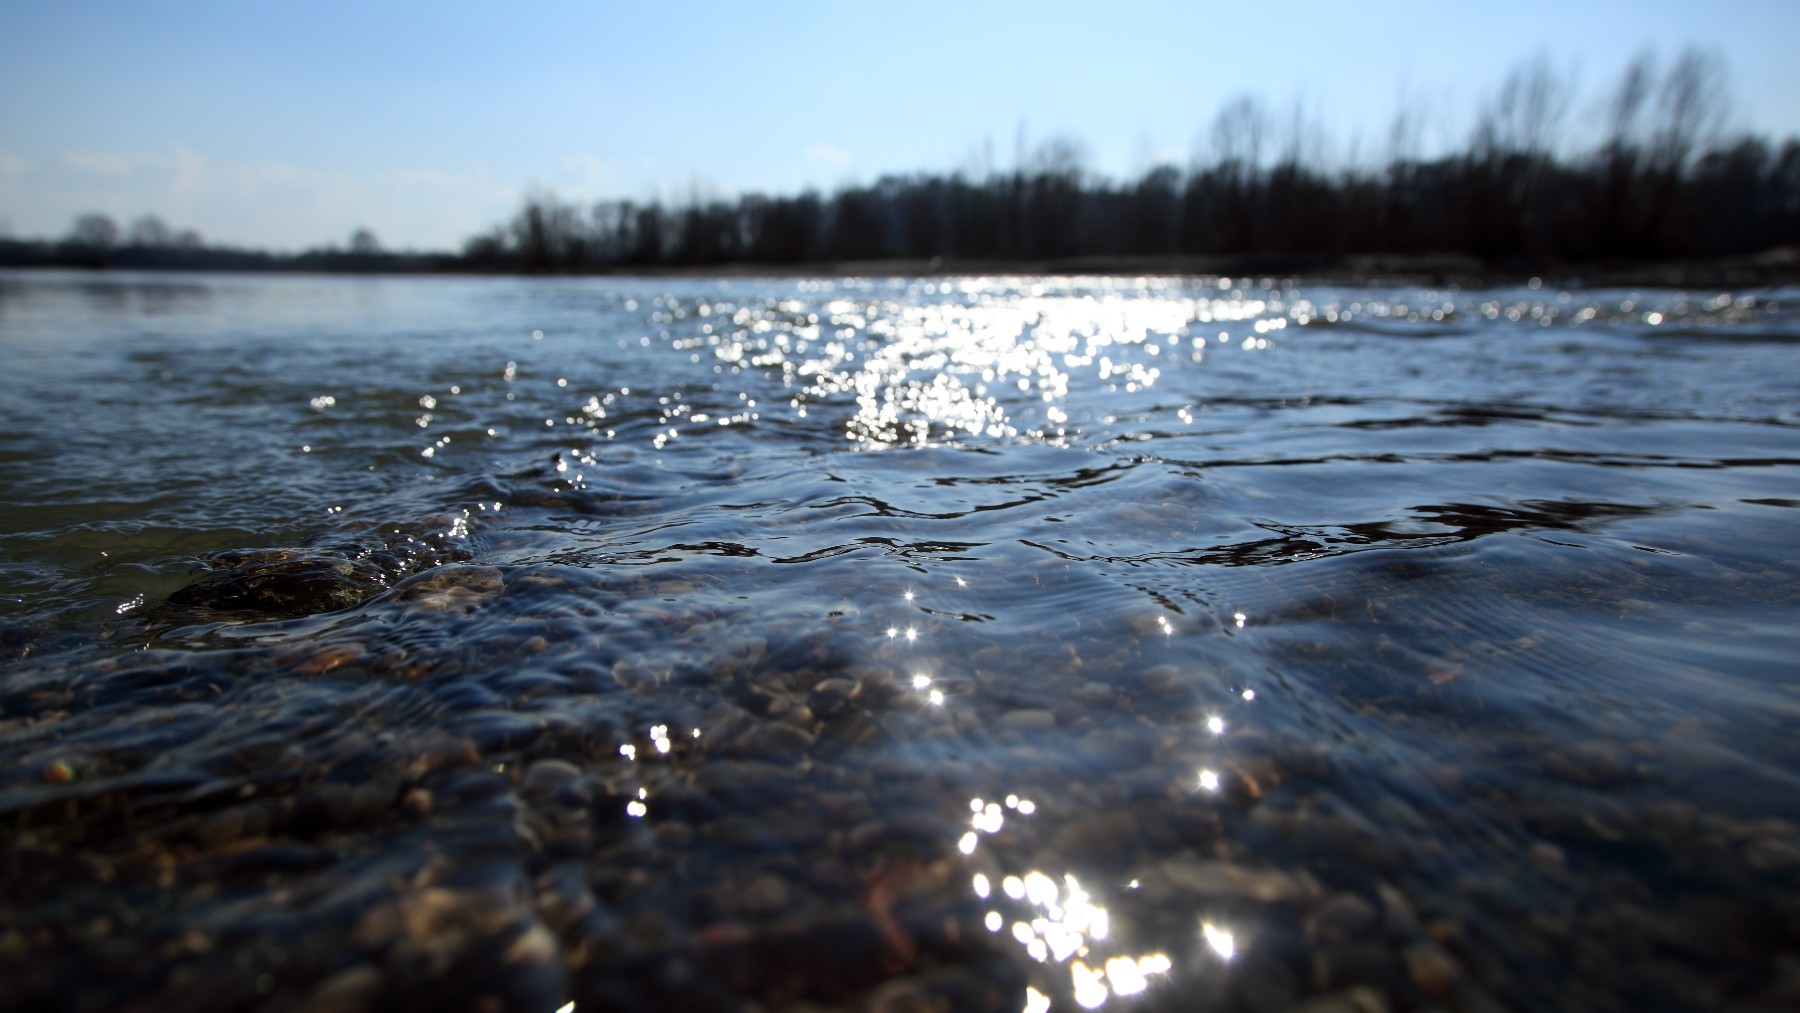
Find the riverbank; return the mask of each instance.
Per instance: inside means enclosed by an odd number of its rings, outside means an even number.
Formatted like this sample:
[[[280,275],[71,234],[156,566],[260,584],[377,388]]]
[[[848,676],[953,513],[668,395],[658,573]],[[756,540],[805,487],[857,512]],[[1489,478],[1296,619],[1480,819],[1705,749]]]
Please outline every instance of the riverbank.
[[[1364,254],[1336,258],[1280,255],[1132,257],[1084,257],[1055,260],[1005,261],[894,259],[787,264],[741,263],[689,266],[622,266],[593,272],[601,275],[655,277],[819,277],[1035,276],[1052,277],[1106,276],[1304,279],[1354,285],[1452,285],[1473,289],[1529,283],[1532,278],[1561,287],[1740,288],[1800,283],[1800,248],[1782,247],[1749,257],[1645,263],[1629,262],[1488,264],[1475,257],[1458,254],[1414,255]]]
[[[999,276],[1060,278],[1088,276],[1305,279],[1347,285],[1421,285],[1481,288],[1526,284],[1533,279],[1561,288],[1758,288],[1800,283],[1800,247],[1786,246],[1743,257],[1660,261],[1536,262],[1489,263],[1467,254],[1361,254],[1336,257],[1270,254],[1231,256],[1097,256],[1047,260],[889,259],[781,263],[747,262],[682,265],[625,264],[540,272],[469,266],[451,255],[408,254],[389,265],[378,261],[336,267],[300,258],[216,261],[195,260],[168,264],[68,262],[52,258],[0,257],[0,268],[112,271],[279,273],[322,275],[532,275],[617,277],[726,278]]]

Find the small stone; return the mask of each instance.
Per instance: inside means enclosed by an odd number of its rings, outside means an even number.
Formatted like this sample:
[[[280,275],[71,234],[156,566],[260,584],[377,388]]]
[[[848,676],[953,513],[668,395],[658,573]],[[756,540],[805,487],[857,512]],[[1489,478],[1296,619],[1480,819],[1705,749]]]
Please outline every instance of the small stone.
[[[301,674],[320,675],[363,659],[365,653],[357,646],[345,644],[327,646],[296,666],[295,670]]]
[[[406,792],[401,801],[401,806],[402,811],[413,818],[422,819],[430,815],[432,811],[432,796],[429,790],[420,787],[416,787]]]
[[[999,724],[1003,727],[1020,730],[1043,730],[1055,727],[1057,721],[1054,713],[1048,710],[1027,708],[1010,711],[1000,717]]]
[[[1745,860],[1754,869],[1765,872],[1800,867],[1800,847],[1791,841],[1768,837],[1762,837],[1751,841],[1743,850]]]
[[[1276,903],[1302,900],[1318,895],[1318,885],[1303,874],[1299,876],[1273,869],[1259,869],[1225,861],[1200,861],[1189,858],[1179,858],[1164,863],[1142,877],[1143,888],[1151,895],[1171,891],[1207,897],[1232,897],[1249,899],[1264,903]]]
[[[568,761],[556,758],[547,758],[533,761],[526,772],[521,785],[522,792],[526,798],[537,798],[546,796],[581,779],[582,773],[579,767]]]
[[[808,729],[781,721],[764,721],[750,727],[722,747],[732,755],[792,757],[803,753],[816,741],[816,735]]]
[[[1344,991],[1312,998],[1297,1008],[1296,1013],[1387,1013],[1389,1007],[1381,994],[1366,986],[1360,986]]]
[[[555,938],[545,926],[534,922],[523,934],[508,947],[502,958],[505,965],[548,965],[557,958],[558,948]]]
[[[382,976],[377,969],[369,965],[359,965],[334,975],[318,987],[300,1008],[307,1013],[361,1013],[374,1010],[376,995],[382,983]]]
[[[927,990],[911,979],[902,978],[886,982],[871,995],[865,1008],[872,1013],[934,1013],[939,1007]]]
[[[1373,929],[1379,918],[1379,912],[1373,904],[1354,893],[1342,892],[1335,894],[1308,918],[1307,931],[1312,938],[1330,941],[1348,941],[1359,937]]]
[[[1436,942],[1420,942],[1408,947],[1402,954],[1414,982],[1427,992],[1437,994],[1447,991],[1460,974],[1460,967]]]
[[[1383,883],[1378,886],[1378,894],[1382,902],[1385,923],[1389,929],[1401,935],[1414,935],[1420,931],[1420,924],[1409,901],[1399,890],[1389,884]]]
[[[743,889],[740,899],[741,908],[748,914],[770,916],[781,913],[790,904],[790,896],[787,884],[781,877],[771,873],[765,873],[751,880]]]
[[[1157,696],[1173,696],[1189,686],[1189,682],[1175,665],[1163,664],[1152,667],[1141,674],[1138,681],[1139,688],[1148,693]]]

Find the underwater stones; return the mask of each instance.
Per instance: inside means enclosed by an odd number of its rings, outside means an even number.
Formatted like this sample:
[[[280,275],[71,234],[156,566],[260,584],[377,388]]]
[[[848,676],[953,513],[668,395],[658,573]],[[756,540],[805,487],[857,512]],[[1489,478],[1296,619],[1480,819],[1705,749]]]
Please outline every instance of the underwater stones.
[[[1295,1013],[1388,1013],[1389,1006],[1380,993],[1366,985],[1308,999],[1295,1009]]]
[[[1752,868],[1762,872],[1783,871],[1800,869],[1800,843],[1791,838],[1785,839],[1774,837],[1758,837],[1745,844],[1742,850],[1745,862]]]
[[[479,761],[480,754],[474,743],[467,738],[436,730],[431,730],[408,740],[404,752],[408,757],[405,769],[409,777],[416,778],[443,768],[473,764]]]
[[[168,596],[167,604],[185,610],[252,613],[264,617],[287,618],[314,615],[350,607],[380,591],[383,585],[380,572],[338,557],[303,557],[250,561],[232,569],[213,572]]]
[[[521,796],[532,801],[548,799],[578,785],[584,776],[580,768],[568,761],[557,758],[545,758],[533,761],[527,769],[519,787]]]
[[[333,975],[318,986],[300,1005],[301,1013],[373,1013],[380,1008],[380,993],[384,980],[379,970],[372,966],[364,964],[351,967]]]
[[[1309,914],[1306,921],[1306,932],[1309,938],[1329,942],[1345,942],[1361,938],[1379,925],[1380,913],[1374,904],[1356,894],[1348,892],[1336,892]]]
[[[1158,698],[1171,698],[1192,688],[1192,680],[1182,674],[1179,668],[1171,664],[1161,664],[1152,667],[1141,673],[1137,681],[1137,687],[1146,694]]]
[[[1166,860],[1143,872],[1139,878],[1143,889],[1154,895],[1181,896],[1191,898],[1235,898],[1269,904],[1291,903],[1312,900],[1321,894],[1320,886],[1304,871],[1297,874],[1271,868],[1260,869],[1232,862],[1201,860],[1188,855]]]
[[[498,597],[504,591],[504,574],[497,566],[446,565],[437,567],[403,582],[394,589],[393,599],[419,609],[456,614],[466,613]]]
[[[1143,842],[1139,818],[1132,812],[1114,810],[1072,819],[1055,834],[1048,846],[1050,853],[1074,858],[1082,856],[1134,856]]]
[[[363,648],[355,644],[334,644],[323,647],[294,665],[294,671],[307,675],[322,675],[337,669],[343,668],[364,662],[367,656]]]
[[[1439,995],[1447,993],[1460,975],[1460,966],[1443,948],[1434,942],[1426,940],[1414,943],[1403,950],[1402,957],[1414,981],[1428,994]]]
[[[766,918],[780,915],[787,909],[792,901],[792,895],[787,882],[782,876],[769,872],[764,872],[749,879],[737,892],[737,909],[747,915]]]
[[[718,748],[723,755],[748,756],[797,757],[810,748],[818,736],[812,731],[784,721],[760,721],[748,725],[739,733],[728,738]]]
[[[1544,754],[1542,761],[1547,771],[1552,775],[1575,784],[1597,787],[1617,785],[1643,777],[1640,770],[1623,748],[1610,743],[1584,742]]]
[[[1054,728],[1057,724],[1057,717],[1052,711],[1038,708],[1021,708],[1006,712],[1000,716],[998,723],[1001,727],[1023,731],[1039,731]]]

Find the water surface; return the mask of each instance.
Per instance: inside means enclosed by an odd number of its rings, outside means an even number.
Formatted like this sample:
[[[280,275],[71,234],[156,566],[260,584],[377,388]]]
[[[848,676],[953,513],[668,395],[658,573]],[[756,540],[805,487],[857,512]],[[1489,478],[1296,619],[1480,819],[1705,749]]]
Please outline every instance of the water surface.
[[[756,1008],[1465,1009],[1787,1008],[1800,1000],[1800,679],[1799,293],[1336,287],[1270,279],[568,280],[0,274],[0,731],[0,1004],[13,1009]]]

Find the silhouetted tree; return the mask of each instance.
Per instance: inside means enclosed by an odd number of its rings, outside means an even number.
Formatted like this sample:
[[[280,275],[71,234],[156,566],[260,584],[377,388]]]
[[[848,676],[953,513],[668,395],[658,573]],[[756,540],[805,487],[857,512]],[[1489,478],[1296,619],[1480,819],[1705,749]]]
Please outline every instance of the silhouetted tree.
[[[156,215],[145,215],[135,220],[129,229],[127,242],[130,246],[148,249],[163,249],[175,246],[176,233]]]

